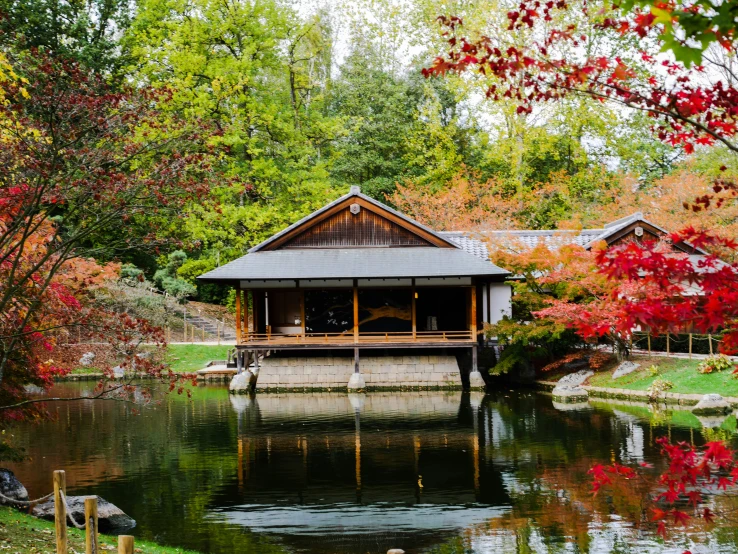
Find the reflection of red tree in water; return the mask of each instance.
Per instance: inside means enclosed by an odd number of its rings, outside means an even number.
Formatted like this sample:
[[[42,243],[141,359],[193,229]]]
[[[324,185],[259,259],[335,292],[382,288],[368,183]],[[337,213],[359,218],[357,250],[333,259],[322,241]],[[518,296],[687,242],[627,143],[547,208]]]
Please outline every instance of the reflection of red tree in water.
[[[734,452],[720,442],[710,442],[700,449],[683,442],[672,445],[667,438],[657,440],[665,459],[657,470],[645,463],[633,468],[616,463],[604,464],[597,454],[579,454],[563,463],[548,467],[539,459],[534,468],[530,468],[530,479],[521,482],[513,493],[514,501],[508,514],[488,520],[479,531],[502,529],[515,534],[519,540],[527,540],[524,535],[534,529],[546,540],[574,542],[582,553],[590,550],[593,540],[592,525],[611,523],[613,514],[622,519],[624,533],[656,532],[666,539],[669,526],[683,528],[694,541],[712,528],[714,522],[726,517],[735,508],[733,495],[715,494],[736,487],[738,471],[738,461]],[[518,475],[525,475],[526,467],[519,467]]]
[[[719,441],[709,442],[699,451],[692,443],[682,442],[672,444],[668,438],[662,437],[656,441],[662,448],[661,452],[668,462],[668,468],[657,477],[643,470],[652,468],[651,464],[641,463],[641,470],[615,463],[609,465],[595,464],[588,472],[592,477],[592,490],[595,496],[606,486],[608,491],[615,487],[623,487],[638,490],[643,486],[635,483],[648,483],[649,494],[645,498],[650,505],[651,521],[657,522],[657,533],[666,539],[667,525],[671,523],[684,526],[691,522],[700,520],[709,525],[713,523],[716,515],[705,503],[707,494],[735,488],[738,481],[738,460],[735,452]]]

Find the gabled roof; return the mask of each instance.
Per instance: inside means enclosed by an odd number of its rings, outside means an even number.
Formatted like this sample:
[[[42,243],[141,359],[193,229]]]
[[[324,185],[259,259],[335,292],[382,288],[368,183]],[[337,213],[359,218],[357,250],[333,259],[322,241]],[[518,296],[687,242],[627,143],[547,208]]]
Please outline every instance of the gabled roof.
[[[452,237],[447,233],[438,233],[379,202],[361,193],[358,187],[352,187],[350,192],[290,226],[249,250],[246,255],[199,277],[204,282],[234,284],[244,281],[378,279],[402,278],[505,277],[509,272],[491,263],[487,255],[471,254],[463,246],[467,241],[462,237]],[[360,209],[353,214],[365,209],[381,217],[382,224],[390,227],[395,234],[411,233],[420,239],[412,245],[404,246],[395,241],[389,246],[381,246],[386,243],[338,247],[329,238],[306,245],[302,241],[295,246],[296,239],[305,237],[326,223],[331,224],[338,215],[346,214],[352,204],[358,204]],[[348,215],[350,221],[359,221],[361,217]]]
[[[423,236],[435,238],[435,247],[458,248],[458,245],[433,230],[380,202],[361,193],[359,187],[351,186],[349,193],[324,206],[277,233],[261,243],[251,248],[248,252],[252,253],[271,249],[287,238],[294,235],[302,229],[307,229],[318,223],[343,205],[347,205],[358,200],[366,207],[400,222],[407,230],[414,231]]]

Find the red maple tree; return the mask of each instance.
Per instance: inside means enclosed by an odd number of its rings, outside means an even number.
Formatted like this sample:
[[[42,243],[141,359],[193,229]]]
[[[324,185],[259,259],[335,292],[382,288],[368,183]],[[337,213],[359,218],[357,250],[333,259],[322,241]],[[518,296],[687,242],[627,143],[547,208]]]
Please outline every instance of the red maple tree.
[[[0,111],[0,163],[4,169],[0,178],[0,418],[34,417],[41,414],[37,400],[28,398],[27,384],[48,387],[56,376],[70,369],[53,361],[56,341],[71,329],[85,328],[85,334],[110,344],[122,368],[133,366],[162,378],[165,367],[139,352],[142,345],[162,346],[162,331],[125,313],[114,313],[95,302],[94,288],[115,275],[117,266],[98,264],[91,259],[111,259],[128,249],[158,245],[159,227],[178,214],[188,201],[208,192],[211,157],[197,121],[185,122],[174,114],[163,114],[156,108],[165,91],[111,89],[99,75],[91,74],[78,64],[31,51],[3,63]],[[129,382],[113,384],[101,383],[96,397],[132,394]],[[101,367],[109,376],[112,368]]]
[[[695,56],[686,56],[683,44],[673,39],[674,18],[684,11],[691,12],[708,9],[703,3],[694,2],[691,10],[682,10],[681,2],[660,2],[657,8],[662,14],[630,4],[631,11],[623,11],[616,6],[591,14],[588,3],[572,4],[564,0],[524,0],[506,15],[509,23],[507,36],[471,38],[464,36],[462,19],[454,16],[439,16],[450,49],[446,55],[436,58],[430,67],[423,70],[425,76],[442,75],[448,72],[474,71],[495,79],[486,92],[489,98],[516,102],[518,113],[531,113],[537,103],[556,101],[573,94],[584,95],[600,101],[608,101],[646,112],[654,121],[654,132],[663,141],[691,152],[695,146],[721,143],[734,152],[738,152],[735,136],[738,129],[738,91],[730,78],[707,79],[704,65],[692,65]],[[710,34],[727,50],[733,49],[734,33],[716,29]],[[686,62],[658,55],[663,45],[678,53]],[[567,10],[573,15],[559,25],[553,22],[557,13]],[[624,44],[635,50],[636,55],[627,57],[622,53]],[[599,38],[597,48],[589,48],[594,34]],[[700,62],[702,49],[697,49]]]

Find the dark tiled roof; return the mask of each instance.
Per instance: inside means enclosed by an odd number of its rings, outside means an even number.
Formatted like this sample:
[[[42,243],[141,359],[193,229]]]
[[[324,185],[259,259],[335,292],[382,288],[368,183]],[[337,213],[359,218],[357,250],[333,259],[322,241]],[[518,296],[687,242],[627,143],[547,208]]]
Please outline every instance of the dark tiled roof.
[[[667,234],[666,230],[644,219],[642,213],[637,212],[628,216],[609,223],[602,228],[575,230],[522,230],[478,231],[472,232],[462,231],[438,233],[452,241],[465,251],[481,259],[488,259],[490,249],[499,248],[508,248],[513,250],[526,249],[532,249],[540,245],[544,245],[550,249],[555,250],[565,245],[573,244],[589,248],[599,241],[607,239],[629,225],[641,221]]]
[[[381,278],[442,277],[477,276],[505,276],[510,273],[490,262],[468,254],[463,249],[430,247],[402,247],[404,248],[295,249],[253,252],[205,274],[198,278],[208,282],[218,282],[254,279],[324,279]]]

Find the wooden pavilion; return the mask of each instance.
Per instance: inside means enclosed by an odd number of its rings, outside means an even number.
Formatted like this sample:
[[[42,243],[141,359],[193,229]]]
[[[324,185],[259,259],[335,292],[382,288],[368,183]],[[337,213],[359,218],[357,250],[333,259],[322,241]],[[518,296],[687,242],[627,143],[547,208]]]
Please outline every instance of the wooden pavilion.
[[[245,256],[201,276],[201,281],[235,287],[237,346],[238,352],[288,351],[335,350],[354,350],[355,372],[359,374],[359,350],[463,348],[471,350],[472,372],[476,370],[477,348],[481,343],[484,322],[497,322],[510,311],[510,286],[504,282],[509,273],[491,263],[485,254],[479,255],[474,244],[457,240],[453,233],[440,233],[426,227],[360,192],[359,187],[352,187],[350,192],[290,226],[249,250]]]

